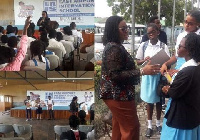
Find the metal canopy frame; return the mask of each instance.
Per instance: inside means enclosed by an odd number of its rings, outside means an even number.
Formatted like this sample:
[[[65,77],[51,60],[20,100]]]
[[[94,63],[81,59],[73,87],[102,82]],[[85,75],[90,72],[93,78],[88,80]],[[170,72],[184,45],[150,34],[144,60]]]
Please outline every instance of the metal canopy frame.
[[[50,71],[34,71],[36,72],[28,71],[12,71],[14,72],[7,71],[3,71],[5,72],[0,72],[0,79],[9,80],[23,80],[25,81],[37,90],[40,90],[30,81],[33,80],[51,80],[55,81],[72,80],[77,80],[75,81],[84,80],[94,80],[94,77],[87,78],[83,77],[86,74],[92,71],[71,71],[74,73],[70,75],[70,71],[53,71],[55,72]],[[13,73],[17,75],[17,77],[7,76],[10,74],[8,73]],[[61,77],[55,78],[57,77],[49,77],[53,74],[54,75],[58,74]],[[31,77],[27,75],[35,74],[39,77]],[[70,77],[72,75],[75,77]],[[81,72],[81,74],[77,74]],[[91,89],[95,87],[90,88]],[[51,74],[49,73],[51,72]]]
[[[74,77],[69,77],[69,71],[53,71],[60,76],[61,76],[61,78],[49,77],[51,74],[49,74],[49,71],[45,71],[45,74],[44,71],[41,71],[41,74],[39,71],[31,72],[32,73],[36,74],[40,77],[35,77],[35,78],[28,76],[28,72],[30,75],[30,71],[15,71],[11,72],[14,73],[18,75],[20,77],[9,77],[8,75],[8,71],[3,71],[5,72],[0,72],[4,74],[0,74],[0,79],[14,79],[12,80],[18,79],[35,80],[53,80],[51,79],[56,80],[56,79],[59,80],[74,80],[72,79],[77,80],[91,80],[95,79],[93,77],[91,78],[84,78],[82,77],[90,71],[74,71],[75,73],[74,72]],[[78,76],[78,72],[83,72],[79,75]],[[63,72],[67,74],[65,76],[63,73]],[[51,70],[50,72],[52,72]],[[9,73],[11,73],[10,71]]]

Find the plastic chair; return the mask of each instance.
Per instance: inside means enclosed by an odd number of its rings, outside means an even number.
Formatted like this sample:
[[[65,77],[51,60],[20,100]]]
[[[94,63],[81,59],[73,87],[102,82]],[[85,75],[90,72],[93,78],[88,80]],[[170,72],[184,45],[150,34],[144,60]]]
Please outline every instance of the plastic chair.
[[[92,131],[93,125],[79,125],[79,130],[82,132],[86,133],[87,135],[87,133]]]
[[[71,71],[69,70],[73,71],[74,69],[74,51],[73,51],[71,52],[70,52],[68,57],[66,58],[64,58],[63,62],[63,66],[64,70],[69,71],[67,70]]]
[[[26,66],[22,69],[25,71],[44,71],[44,70],[37,66]]]
[[[0,140],[26,140],[22,137],[13,137],[11,138],[0,138]]]
[[[30,60],[30,58],[28,54],[26,54],[24,60],[22,62],[21,66],[24,66],[25,62],[29,60]]]
[[[26,124],[22,125],[18,124],[14,124],[13,126],[14,130],[17,135],[17,136],[22,137],[26,140],[33,140],[33,138],[32,125]]]
[[[56,55],[46,55],[46,58],[49,60],[50,64],[50,70],[54,70],[60,66],[60,61],[58,56]]]
[[[66,53],[69,57],[69,53],[73,51],[74,50],[74,46],[72,42],[71,41],[67,41],[64,40],[60,42],[64,45],[66,52]]]
[[[59,136],[63,133],[61,132],[66,132],[72,128],[68,125],[56,125],[54,126],[55,140],[57,140],[57,136],[61,137]]]
[[[94,58],[94,53],[91,53],[91,52],[87,54],[87,62],[90,62],[91,59]]]
[[[54,47],[48,47],[47,49],[50,51],[54,52],[56,56],[57,55],[58,56],[60,60],[60,64],[62,64],[63,59],[64,55],[62,50],[60,48]]]
[[[2,133],[5,137],[9,136],[10,137],[14,137],[14,131],[13,126],[9,124],[0,124],[0,133]],[[5,135],[7,134],[11,134],[12,131],[13,133],[12,135]]]
[[[80,47],[80,46],[82,42],[81,43],[81,38],[77,36],[74,36],[74,47],[77,51],[77,54],[76,55],[78,60],[80,60],[80,51],[79,53],[80,49],[79,51]]]

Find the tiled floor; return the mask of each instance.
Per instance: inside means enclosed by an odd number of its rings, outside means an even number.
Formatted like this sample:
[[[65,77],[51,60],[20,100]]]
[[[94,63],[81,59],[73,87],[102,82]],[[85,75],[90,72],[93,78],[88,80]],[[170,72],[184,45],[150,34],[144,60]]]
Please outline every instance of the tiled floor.
[[[51,120],[38,120],[34,119],[31,121],[26,122],[25,119],[26,118],[15,118],[11,117],[8,115],[2,115],[2,113],[0,113],[0,123],[9,124],[31,124],[33,128],[33,132],[34,140],[54,140],[55,136],[54,133],[54,126],[57,125],[68,125],[68,121],[67,119]],[[156,117],[155,110],[154,109],[153,122],[153,135],[151,138],[147,138],[146,139],[145,134],[147,123],[146,119],[147,117],[147,113],[145,109],[145,105],[143,102],[139,104],[138,103],[137,108],[140,124],[140,140],[147,140],[149,139],[158,140],[160,139],[160,135],[155,130],[155,115]],[[111,139],[107,136],[105,137],[101,137],[100,140],[109,140]],[[162,113],[162,117],[163,119],[163,115]],[[162,120],[161,121],[162,123]]]
[[[67,119],[53,120],[38,120],[34,119],[31,121],[26,122],[25,118],[15,118],[11,117],[8,115],[2,115],[2,113],[0,113],[0,123],[9,124],[28,124],[32,125],[33,130],[33,134],[34,140],[54,140],[55,137],[54,132],[54,126],[57,125],[68,125],[68,121]]]

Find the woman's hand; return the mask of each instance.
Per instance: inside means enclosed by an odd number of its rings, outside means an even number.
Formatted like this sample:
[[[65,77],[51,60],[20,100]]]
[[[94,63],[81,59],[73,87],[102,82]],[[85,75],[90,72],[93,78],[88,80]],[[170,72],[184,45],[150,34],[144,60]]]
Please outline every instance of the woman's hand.
[[[160,69],[160,72],[163,76],[164,74],[167,70],[167,66],[165,62]]]
[[[146,65],[142,68],[143,72],[143,75],[154,75],[159,73],[160,71],[160,65],[158,64],[153,65],[149,64],[152,62],[150,60],[147,65]]]

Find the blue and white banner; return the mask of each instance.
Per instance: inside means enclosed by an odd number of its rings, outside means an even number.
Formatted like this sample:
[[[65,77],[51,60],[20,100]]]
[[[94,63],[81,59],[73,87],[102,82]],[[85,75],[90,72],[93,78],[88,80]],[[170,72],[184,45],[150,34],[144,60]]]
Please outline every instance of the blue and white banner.
[[[24,25],[25,20],[27,16],[32,16],[31,20],[36,24],[38,20],[42,15],[42,11],[47,11],[48,15],[51,20],[52,21],[56,21],[61,25],[68,25],[72,22],[74,22],[79,26],[94,26],[94,9],[95,3],[94,5],[94,0],[31,0],[33,1],[27,0],[14,0],[14,5],[15,21],[15,25]]]
[[[83,103],[83,102],[89,106],[94,103],[94,91],[39,91],[37,90],[33,91],[27,91],[27,96],[30,96],[30,98],[33,102],[34,101],[38,98],[40,98],[41,101],[47,104],[48,96],[52,96],[51,97],[55,104],[53,105],[58,106],[69,106],[69,105],[71,102],[73,97],[76,96],[78,97],[78,103]]]

